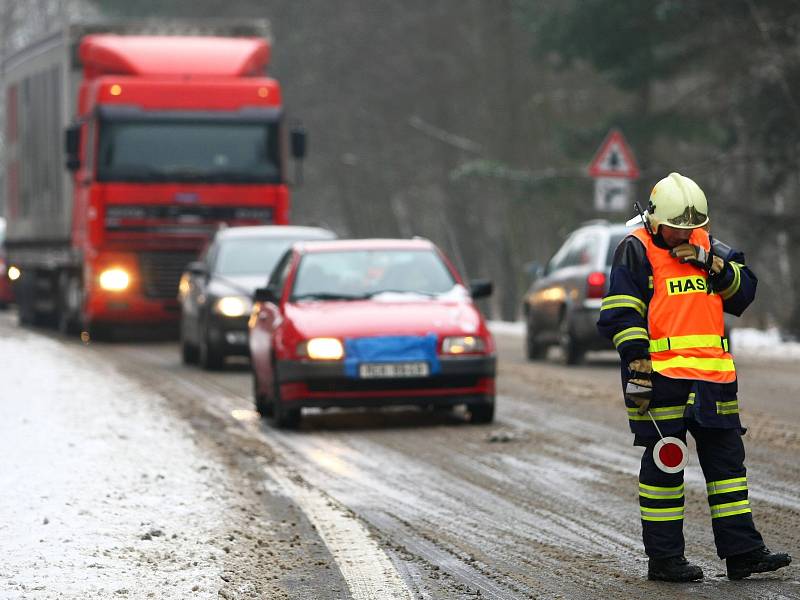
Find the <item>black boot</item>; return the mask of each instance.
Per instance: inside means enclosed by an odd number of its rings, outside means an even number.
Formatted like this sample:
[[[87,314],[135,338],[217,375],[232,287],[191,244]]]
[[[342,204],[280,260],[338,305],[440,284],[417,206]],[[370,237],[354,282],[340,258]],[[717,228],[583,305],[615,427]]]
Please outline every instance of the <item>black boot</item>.
[[[701,568],[688,562],[684,556],[676,556],[667,558],[650,558],[648,568],[648,579],[653,580],[676,582],[686,582],[695,581],[703,579],[703,572]]]
[[[791,564],[791,556],[785,553],[772,553],[765,547],[760,548],[743,554],[731,556],[726,559],[727,571],[727,577],[731,580],[738,580],[749,576],[754,573],[770,572]]]

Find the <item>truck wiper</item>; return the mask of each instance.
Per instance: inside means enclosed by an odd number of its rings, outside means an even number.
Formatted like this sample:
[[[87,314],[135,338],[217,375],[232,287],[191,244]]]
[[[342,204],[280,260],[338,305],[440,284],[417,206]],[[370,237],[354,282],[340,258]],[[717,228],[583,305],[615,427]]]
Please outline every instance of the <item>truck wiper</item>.
[[[98,179],[106,181],[157,182],[168,182],[175,181],[179,182],[238,183],[274,183],[278,181],[277,177],[271,177],[267,174],[261,174],[232,171],[206,171],[191,169],[160,169],[152,167],[142,167],[116,170],[109,170],[100,174]]]
[[[277,182],[277,176],[271,176],[267,174],[252,173],[239,171],[215,171],[205,173],[204,180],[211,182],[253,183]]]

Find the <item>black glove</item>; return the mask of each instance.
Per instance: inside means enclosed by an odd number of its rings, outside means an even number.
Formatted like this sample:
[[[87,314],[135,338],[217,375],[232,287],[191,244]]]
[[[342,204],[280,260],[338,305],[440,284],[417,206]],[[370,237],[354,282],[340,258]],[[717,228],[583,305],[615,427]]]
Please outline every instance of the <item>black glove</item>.
[[[716,257],[711,251],[706,251],[704,248],[687,243],[684,243],[677,246],[670,251],[671,256],[675,257],[682,263],[688,263],[703,269],[710,273],[715,275],[722,271],[724,267],[724,262],[720,257]]]

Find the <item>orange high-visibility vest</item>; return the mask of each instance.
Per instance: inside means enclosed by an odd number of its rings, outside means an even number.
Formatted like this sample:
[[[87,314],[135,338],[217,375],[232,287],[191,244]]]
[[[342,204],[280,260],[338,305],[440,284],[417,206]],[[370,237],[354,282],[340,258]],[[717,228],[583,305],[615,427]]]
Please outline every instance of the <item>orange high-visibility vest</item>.
[[[670,250],[657,247],[644,227],[631,233],[644,244],[653,273],[653,295],[648,307],[648,333],[650,340],[650,352],[653,370],[669,378],[688,379],[722,383],[728,383],[736,380],[734,361],[727,349],[727,341],[724,337],[723,302],[721,297],[710,289],[706,271],[699,267],[680,262],[670,255]],[[701,227],[693,230],[688,243],[710,250],[710,237]]]

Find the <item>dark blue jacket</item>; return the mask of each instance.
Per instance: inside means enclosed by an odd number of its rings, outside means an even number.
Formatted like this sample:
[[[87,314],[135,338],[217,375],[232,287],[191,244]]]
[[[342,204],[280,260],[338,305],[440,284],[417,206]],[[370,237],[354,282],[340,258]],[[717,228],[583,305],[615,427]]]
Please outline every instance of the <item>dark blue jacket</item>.
[[[652,415],[664,417],[657,419],[659,428],[665,436],[684,429],[686,418],[691,418],[703,426],[721,428],[741,428],[739,417],[736,382],[726,384],[672,379],[653,373],[654,390],[650,406]],[[623,301],[604,303],[597,326],[600,333],[611,340],[620,332],[631,327],[647,328],[647,308],[653,295],[652,282],[652,269],[646,255],[645,246],[636,238],[629,234],[617,247],[613,261],[607,297],[624,297]],[[721,272],[708,278],[711,289],[723,298],[723,311],[739,317],[755,298],[757,278],[745,264],[744,254],[711,237],[712,252],[726,262]],[[644,339],[623,340],[616,346],[621,358],[621,371],[623,390],[629,377],[628,364],[635,359],[649,358],[648,344]],[[625,400],[632,432],[640,439],[658,435],[649,416],[638,415],[632,402]],[[669,248],[659,234],[653,240],[660,247]],[[679,407],[684,407],[681,418]]]

